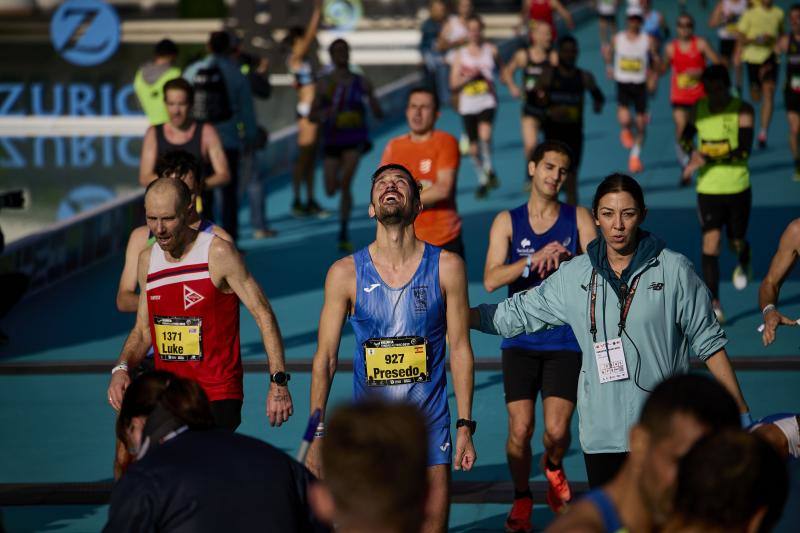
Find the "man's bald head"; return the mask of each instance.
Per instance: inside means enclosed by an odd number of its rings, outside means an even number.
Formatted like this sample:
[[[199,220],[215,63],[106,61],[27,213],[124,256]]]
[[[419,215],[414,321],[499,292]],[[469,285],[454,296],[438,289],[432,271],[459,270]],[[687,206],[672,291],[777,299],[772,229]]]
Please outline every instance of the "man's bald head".
[[[176,213],[186,213],[191,206],[192,198],[192,193],[186,184],[181,180],[168,177],[162,177],[156,179],[147,186],[145,194],[145,203],[150,195],[155,195],[159,196],[164,195],[173,195]]]

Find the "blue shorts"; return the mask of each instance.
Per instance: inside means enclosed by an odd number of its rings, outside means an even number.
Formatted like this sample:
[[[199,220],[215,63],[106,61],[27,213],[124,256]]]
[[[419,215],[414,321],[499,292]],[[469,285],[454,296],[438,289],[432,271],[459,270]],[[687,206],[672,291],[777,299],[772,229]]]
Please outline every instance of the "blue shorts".
[[[452,464],[452,444],[449,425],[442,427],[434,427],[428,429],[428,466],[433,466],[443,464]]]

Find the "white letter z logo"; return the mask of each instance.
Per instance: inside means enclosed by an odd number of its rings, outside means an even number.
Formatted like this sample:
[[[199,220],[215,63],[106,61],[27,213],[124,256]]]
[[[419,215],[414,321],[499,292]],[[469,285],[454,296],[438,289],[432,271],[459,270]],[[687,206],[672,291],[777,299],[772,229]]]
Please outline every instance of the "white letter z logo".
[[[364,292],[369,293],[380,286],[380,284],[378,283],[374,283],[369,287],[365,287],[363,288]]]

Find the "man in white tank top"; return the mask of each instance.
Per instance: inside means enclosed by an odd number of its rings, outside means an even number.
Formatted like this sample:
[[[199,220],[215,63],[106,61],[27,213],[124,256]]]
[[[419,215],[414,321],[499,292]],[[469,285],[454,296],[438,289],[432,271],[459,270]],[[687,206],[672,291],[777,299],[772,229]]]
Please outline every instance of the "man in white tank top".
[[[648,99],[647,82],[648,70],[657,68],[660,61],[654,39],[642,31],[643,17],[642,9],[636,5],[627,8],[626,28],[615,35],[610,44],[602,47],[608,76],[617,82],[617,94],[618,106],[617,117],[621,127],[620,140],[623,146],[629,150],[628,168],[631,173],[641,173],[644,169],[640,155],[645,136],[646,125],[648,121],[647,106]],[[636,121],[631,121],[630,106],[634,107]]]

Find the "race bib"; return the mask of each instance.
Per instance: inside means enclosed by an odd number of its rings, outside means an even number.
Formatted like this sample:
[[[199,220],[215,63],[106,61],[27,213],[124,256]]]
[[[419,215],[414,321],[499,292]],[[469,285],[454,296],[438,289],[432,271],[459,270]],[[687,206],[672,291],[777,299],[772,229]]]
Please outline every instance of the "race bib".
[[[561,123],[574,123],[579,121],[580,117],[580,110],[577,106],[563,105],[551,106],[548,111],[549,116],[553,121]]]
[[[701,140],[699,152],[705,156],[713,159],[725,157],[731,152],[731,147],[728,140]]]
[[[336,115],[335,124],[338,129],[347,129],[358,128],[363,125],[363,117],[362,113],[355,111],[342,111]]]
[[[628,373],[621,338],[610,339],[606,342],[594,342],[594,349],[599,377],[601,383],[623,380],[628,378]]]
[[[468,96],[476,96],[486,94],[490,92],[490,86],[488,82],[484,79],[480,79],[471,81],[466,84],[463,89],[463,93]]]
[[[157,348],[160,358],[165,361],[199,361],[203,359],[202,348],[202,319],[198,317],[174,317],[154,316],[155,339],[153,341]]]
[[[430,381],[428,366],[427,341],[421,337],[396,337],[394,338],[376,338],[367,340],[363,345],[365,361],[366,382],[368,386],[386,386],[425,382]]]
[[[795,75],[791,76],[790,81],[789,80],[791,90],[795,92],[800,92],[800,75]]]
[[[641,58],[621,57],[619,63],[620,70],[624,72],[639,72],[643,70],[643,62]]]
[[[695,87],[699,84],[699,80],[694,77],[684,73],[681,73],[676,75],[676,84],[679,89],[690,89]]]

